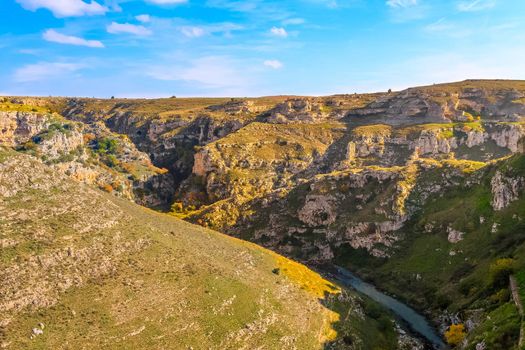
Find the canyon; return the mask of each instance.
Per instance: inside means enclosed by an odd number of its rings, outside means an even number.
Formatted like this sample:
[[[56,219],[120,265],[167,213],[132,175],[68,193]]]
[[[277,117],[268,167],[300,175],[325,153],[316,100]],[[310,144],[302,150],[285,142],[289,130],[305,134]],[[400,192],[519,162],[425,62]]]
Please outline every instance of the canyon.
[[[518,294],[525,294],[525,81],[471,80],[381,93],[337,95],[323,97],[279,96],[255,98],[212,98],[121,99],[0,97],[0,143],[13,154],[10,169],[40,168],[57,174],[70,192],[73,183],[84,183],[83,191],[102,190],[104,201],[133,202],[179,219],[254,243],[323,272],[323,266],[342,266],[424,314],[446,341],[452,325],[462,325],[461,341],[448,343],[457,349],[517,349],[524,323],[510,293],[509,278],[515,278]],[[373,329],[388,327],[387,336],[399,340],[381,339],[383,348],[422,348],[417,339],[405,339],[379,315],[361,310]],[[337,349],[374,349],[353,325],[345,335],[344,324],[330,346]],[[44,307],[53,304],[58,296],[51,294],[39,301],[25,296],[6,306],[11,311],[31,303]],[[116,256],[144,251],[149,242],[133,239],[110,253]],[[112,212],[92,213],[93,217],[104,217],[100,224],[112,227],[122,214],[116,209]],[[0,183],[0,193],[7,199],[22,191],[6,180]],[[65,291],[85,277],[74,276],[49,290]],[[41,182],[31,179],[35,191],[50,193],[49,177]],[[91,279],[111,273],[111,262],[92,270]],[[2,247],[19,247],[20,239],[1,235]],[[100,259],[105,248],[92,254],[81,252],[83,263]],[[20,274],[31,275],[32,261],[14,268]],[[45,265],[60,266],[68,254],[66,250]],[[348,301],[358,295],[343,298],[346,309],[368,307]]]

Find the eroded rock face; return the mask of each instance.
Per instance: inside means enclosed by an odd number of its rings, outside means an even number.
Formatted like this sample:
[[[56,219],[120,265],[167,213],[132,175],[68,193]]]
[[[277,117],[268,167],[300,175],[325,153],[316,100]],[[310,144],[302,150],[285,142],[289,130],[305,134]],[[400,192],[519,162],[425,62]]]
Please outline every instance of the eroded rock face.
[[[4,144],[14,146],[29,141],[34,136],[46,128],[50,122],[48,117],[42,114],[23,112],[4,112],[0,111],[0,144]]]
[[[361,222],[350,226],[345,233],[345,238],[354,249],[364,248],[372,255],[376,257],[387,257],[388,253],[383,249],[379,249],[378,246],[391,247],[400,238],[394,233],[403,226],[403,220],[399,221],[369,222]]]
[[[302,98],[300,99],[293,99],[277,105],[271,112],[271,116],[266,120],[271,123],[276,123],[283,124],[297,122],[311,123],[318,122],[328,117],[327,113],[323,112],[322,105],[312,99]]]
[[[525,135],[525,131],[523,127],[519,125],[510,124],[507,128],[502,129],[498,130],[490,135],[490,138],[495,141],[498,146],[508,148],[511,152],[515,153],[519,151],[518,145],[521,138]]]
[[[334,198],[330,196],[314,195],[310,195],[306,197],[305,204],[299,211],[298,214],[299,219],[306,224],[312,227],[321,226],[328,226],[336,220],[336,215],[334,205]]]
[[[438,88],[412,88],[396,93],[385,95],[364,107],[351,110],[347,113],[351,116],[373,118],[375,122],[383,122],[391,125],[412,124],[416,120],[422,123],[440,123],[452,121],[468,122],[470,113],[483,114],[490,118],[504,119],[508,121],[516,121],[525,114],[525,108],[524,104],[513,102],[522,97],[523,93],[512,89],[491,90],[482,88],[463,88],[459,87],[454,91],[443,91]]]
[[[417,150],[418,154],[424,155],[433,154],[446,154],[450,153],[452,149],[457,147],[456,139],[452,138],[450,139],[439,137],[438,132],[431,130],[423,130],[419,137],[411,147]]]
[[[207,107],[207,109],[213,112],[222,112],[235,115],[239,114],[250,113],[255,113],[261,111],[260,107],[255,106],[254,101],[248,100],[233,100],[219,105],[215,105]]]
[[[492,199],[491,203],[494,210],[501,210],[507,207],[509,204],[518,199],[525,186],[525,181],[523,177],[508,177],[504,175],[498,170],[491,181]]]
[[[353,136],[346,149],[346,159],[354,164],[366,163],[384,166],[403,165],[419,157],[441,159],[445,157],[453,157],[481,161],[486,161],[497,157],[501,157],[519,152],[519,140],[525,136],[525,129],[521,125],[492,123],[479,123],[479,129],[473,129],[468,127],[445,125],[441,128],[433,128],[414,131],[410,134],[397,130],[393,132],[378,132],[374,134],[362,136]]]
[[[49,159],[56,159],[65,154],[67,154],[75,150],[84,145],[83,134],[76,130],[72,130],[66,133],[58,132],[54,134],[49,138],[44,140],[38,143],[38,149]]]
[[[104,124],[98,123],[88,125],[68,121],[56,114],[19,112],[0,112],[0,145],[10,146],[29,150],[37,157],[43,160],[60,172],[82,182],[102,188],[111,188],[114,194],[137,202],[144,205],[158,206],[167,204],[171,199],[174,189],[174,182],[172,176],[168,174],[161,174],[149,169],[141,172],[140,176],[130,179],[130,174],[123,173],[110,169],[88,150],[94,148],[93,139],[101,140],[108,137],[119,140],[119,152],[117,161],[123,166],[134,166],[139,164],[145,168],[152,167],[150,159],[147,154],[140,152],[128,138],[118,136],[112,133]],[[84,137],[89,137],[91,144],[86,143]]]

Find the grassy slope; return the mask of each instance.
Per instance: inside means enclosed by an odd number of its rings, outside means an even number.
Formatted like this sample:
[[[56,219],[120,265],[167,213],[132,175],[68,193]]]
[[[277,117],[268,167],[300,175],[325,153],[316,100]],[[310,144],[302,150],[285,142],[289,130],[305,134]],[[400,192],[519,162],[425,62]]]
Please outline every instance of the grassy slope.
[[[63,178],[29,157],[0,149],[0,188],[4,195],[0,200],[0,278],[5,282],[0,285],[0,344],[9,349],[116,348],[233,349],[284,349],[288,348],[311,349],[322,348],[322,344],[344,334],[357,341],[366,334],[371,339],[364,348],[387,348],[385,336],[380,333],[378,321],[361,318],[358,311],[361,307],[354,294],[342,298],[338,288],[307,268],[252,244],[228,237],[143,208]],[[31,339],[31,331],[43,322],[44,333]],[[339,314],[344,315],[344,322],[338,322]]]
[[[377,285],[397,295],[422,309],[433,308],[437,315],[444,307],[453,312],[460,312],[464,319],[469,318],[469,311],[481,308],[487,311],[487,317],[469,337],[473,344],[484,339],[490,349],[511,349],[516,343],[520,320],[516,308],[508,296],[507,284],[492,286],[491,281],[490,265],[500,258],[511,258],[515,260],[514,267],[522,288],[524,286],[525,256],[525,224],[523,216],[525,212],[525,200],[523,196],[504,210],[496,212],[491,209],[490,179],[497,169],[512,176],[525,173],[525,156],[519,155],[475,172],[472,176],[481,176],[481,183],[472,187],[459,186],[432,198],[415,219],[405,227],[404,232],[407,238],[394,256],[386,261],[371,259],[361,260],[343,255],[339,256],[340,262],[361,270],[362,274],[374,280]],[[465,233],[464,240],[455,244],[448,242],[446,230],[448,226]],[[425,232],[424,226],[431,223],[434,227],[431,233]],[[497,227],[497,232],[493,232],[494,223]]]

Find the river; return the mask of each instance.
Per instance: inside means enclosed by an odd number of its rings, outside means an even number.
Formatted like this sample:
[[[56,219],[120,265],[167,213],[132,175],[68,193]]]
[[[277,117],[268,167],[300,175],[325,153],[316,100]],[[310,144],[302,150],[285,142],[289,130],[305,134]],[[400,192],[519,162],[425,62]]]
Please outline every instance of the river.
[[[330,272],[337,281],[342,285],[351,287],[357,291],[369,297],[380,304],[389,309],[408,326],[411,331],[416,333],[429,342],[434,349],[439,350],[448,349],[435,329],[429,323],[424,316],[420,314],[416,311],[403,303],[383,293],[369,283],[365,282],[349,271],[336,265]]]

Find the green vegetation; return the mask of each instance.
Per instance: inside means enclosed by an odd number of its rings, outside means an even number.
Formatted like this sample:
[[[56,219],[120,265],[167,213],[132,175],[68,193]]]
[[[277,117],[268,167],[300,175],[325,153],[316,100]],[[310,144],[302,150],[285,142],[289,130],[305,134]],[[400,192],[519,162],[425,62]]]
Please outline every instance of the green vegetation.
[[[392,133],[392,127],[388,125],[380,124],[373,125],[359,126],[352,130],[352,134],[356,137],[371,137],[376,136],[389,137]]]
[[[490,180],[496,169],[510,175],[523,174],[524,156],[517,155],[490,166],[480,164],[469,170],[467,177],[482,179],[479,185],[466,185],[466,179],[456,186],[430,198],[422,210],[402,231],[406,238],[389,260],[361,257],[347,252],[337,257],[339,263],[358,271],[365,277],[371,279],[380,287],[400,297],[420,309],[431,310],[437,315],[445,308],[452,312],[467,312],[471,310],[483,310],[489,317],[472,333],[465,334],[470,345],[485,340],[489,349],[514,349],[517,342],[521,321],[510,297],[509,277],[515,270],[521,294],[525,279],[525,224],[518,213],[525,213],[525,198],[521,198],[502,211],[494,212],[491,206]],[[451,244],[447,239],[449,227],[464,233],[463,240]],[[459,339],[459,329],[454,329],[453,339]],[[429,176],[428,181],[434,181]],[[469,345],[468,349],[475,349]]]
[[[309,261],[335,254],[335,262],[353,270],[390,293],[437,318],[445,312],[459,315],[461,324],[450,326],[445,336],[454,347],[466,338],[468,350],[477,342],[486,341],[488,349],[514,348],[520,324],[508,285],[509,275],[515,275],[523,297],[525,281],[525,202],[522,196],[500,212],[492,209],[491,179],[497,170],[514,179],[525,172],[525,156],[511,156],[503,143],[514,143],[516,126],[524,123],[511,112],[512,123],[491,113],[496,105],[504,112],[521,109],[511,100],[525,91],[524,81],[467,81],[410,89],[406,102],[440,102],[450,123],[414,124],[422,120],[447,121],[422,110],[414,118],[374,115],[369,118],[352,115],[351,109],[382,101],[404,102],[405,94],[341,95],[308,99],[330,116],[324,123],[273,124],[265,122],[275,106],[291,96],[255,98],[167,99],[49,99],[25,98],[1,99],[0,110],[20,110],[37,113],[74,112],[67,117],[92,123],[84,137],[84,148],[47,155],[41,142],[77,127],[54,114],[51,126],[18,148],[39,157],[47,163],[67,168],[73,160],[87,167],[74,176],[85,176],[105,192],[129,197],[136,185],[136,199],[146,202],[157,192],[169,192],[180,184],[173,202],[162,207],[176,216],[210,227],[219,228]],[[392,349],[397,339],[390,316],[373,303],[342,292],[339,288],[293,262],[263,250],[160,216],[104,195],[89,208],[59,195],[66,185],[60,184],[46,192],[36,185],[12,199],[9,210],[24,210],[38,193],[33,211],[60,207],[62,200],[74,209],[41,214],[34,223],[25,211],[1,233],[0,263],[5,267],[18,266],[35,256],[46,258],[94,247],[92,261],[83,254],[51,271],[52,276],[63,276],[66,289],[51,297],[31,286],[53,302],[39,309],[25,308],[6,329],[18,347],[25,347],[29,331],[41,317],[46,325],[44,336],[33,337],[37,348],[56,347],[62,334],[66,342],[78,341],[77,333],[92,347],[165,347],[174,342],[188,346],[224,347],[223,339],[239,339],[253,347],[275,348],[286,332],[299,331],[294,348],[349,348]],[[135,153],[136,147],[151,153],[156,165],[169,167],[176,184],[165,191],[164,177],[153,178],[168,171],[153,166],[144,153]],[[109,256],[112,265],[101,275],[74,275],[75,271],[92,271],[105,266]],[[320,200],[304,216],[298,212],[305,207],[306,199]],[[333,218],[334,222],[319,224],[315,218]],[[417,155],[414,148],[424,143],[425,153]],[[92,199],[91,195],[71,191],[79,198]],[[13,157],[0,150],[0,162]],[[135,250],[125,250],[143,241],[148,243]],[[82,231],[100,221],[104,227]],[[309,321],[304,325],[294,318],[298,314]],[[350,155],[353,145],[364,156]],[[135,317],[132,313],[145,315],[146,322]],[[74,316],[72,311],[87,321],[88,326]],[[389,142],[381,142],[382,137],[398,138]],[[152,306],[143,306],[147,298],[152,298]],[[180,322],[180,313],[192,321]],[[102,210],[82,221],[93,210]],[[75,261],[85,262],[85,266],[74,266]],[[265,325],[261,333],[250,333]],[[403,220],[403,229],[394,231]],[[364,319],[353,317],[362,312]]]
[[[520,326],[520,318],[516,309],[513,303],[506,303],[490,312],[480,326],[476,328],[474,332],[468,336],[472,341],[472,345],[468,347],[468,350],[475,350],[475,344],[478,342],[484,341],[488,349],[503,350],[516,349],[517,341],[519,336]]]
[[[117,153],[118,147],[119,145],[117,140],[115,139],[106,137],[106,138],[101,139],[96,141],[95,149],[97,153],[104,155],[113,155]]]
[[[9,112],[9,111],[18,112],[23,112],[44,113],[50,113],[49,109],[50,108],[33,105],[21,103],[14,103],[9,101],[5,98],[4,97],[3,102],[1,98],[0,101],[0,111],[4,111]]]
[[[0,177],[0,186],[8,186],[16,195],[6,198],[1,209],[0,236],[3,243],[12,242],[7,248],[0,250],[0,274],[4,282],[0,286],[0,292],[8,298],[0,317],[4,325],[0,334],[0,342],[14,348],[47,349],[81,342],[85,347],[114,349],[127,348],[165,348],[176,344],[187,347],[237,348],[243,346],[273,348],[283,348],[287,336],[294,336],[294,346],[303,349],[320,349],[329,343],[338,344],[351,340],[364,345],[363,349],[378,348],[368,346],[364,336],[369,336],[384,349],[393,349],[396,339],[389,320],[379,312],[374,319],[358,316],[359,299],[353,292],[342,297],[340,288],[302,265],[252,244],[222,235],[143,208],[58,176],[43,165],[24,156],[3,154],[4,162],[9,161],[9,168],[29,175],[30,187],[12,177]],[[41,266],[27,263],[36,256],[45,263]],[[23,212],[27,213],[22,224],[13,224]],[[29,296],[18,303],[10,303],[22,294]],[[42,329],[44,334],[31,335],[32,329]],[[49,288],[39,289],[45,279]],[[38,227],[38,238],[30,235]]]
[[[74,129],[74,125],[70,123],[64,123],[56,121],[50,124],[47,129],[32,138],[32,141],[37,144],[42,143],[43,141],[52,139],[55,135],[60,134],[68,134]]]
[[[453,131],[454,127],[454,123],[441,123],[443,124],[435,123],[431,123],[427,124],[421,124],[405,127],[400,128],[395,130],[395,135],[403,137],[407,137],[409,139],[413,139],[418,138],[423,131],[430,131],[436,133],[437,137],[445,139],[450,138],[454,136]]]

